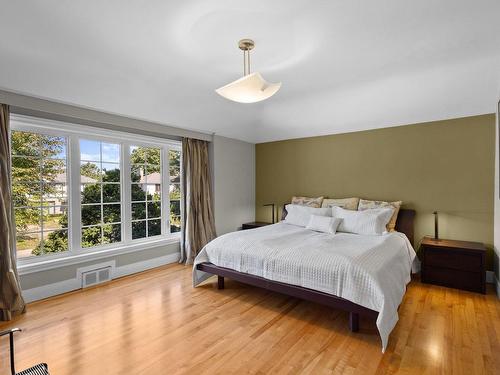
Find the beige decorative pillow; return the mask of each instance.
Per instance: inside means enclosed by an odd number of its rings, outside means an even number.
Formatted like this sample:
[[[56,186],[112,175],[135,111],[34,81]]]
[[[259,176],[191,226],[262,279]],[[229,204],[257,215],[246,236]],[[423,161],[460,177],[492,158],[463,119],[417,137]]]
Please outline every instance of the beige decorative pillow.
[[[291,204],[299,205],[304,206],[318,208],[320,208],[323,200],[323,196],[315,198],[309,197],[294,196],[292,199]]]
[[[324,199],[321,207],[323,208],[328,207],[328,208],[335,207],[340,207],[349,210],[358,210],[358,204],[360,199],[358,198],[353,197],[353,198],[331,199]]]
[[[395,231],[396,223],[399,211],[402,204],[402,201],[387,202],[383,201],[376,201],[360,199],[359,203],[358,210],[363,210],[376,208],[387,207],[393,207],[394,211],[392,216],[389,222],[386,227],[388,232],[392,232]]]

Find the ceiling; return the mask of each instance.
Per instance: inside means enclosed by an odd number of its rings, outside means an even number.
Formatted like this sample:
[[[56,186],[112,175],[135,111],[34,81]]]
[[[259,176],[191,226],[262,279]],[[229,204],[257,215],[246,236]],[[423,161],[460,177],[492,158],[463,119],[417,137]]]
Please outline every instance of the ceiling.
[[[275,140],[369,129],[494,112],[496,101],[500,95],[500,0],[383,0],[375,1],[315,0],[203,0],[181,1],[149,0],[90,0],[54,1],[0,0],[3,17],[0,26],[0,88],[39,97],[193,130],[217,134],[256,143]],[[236,43],[245,36],[254,39],[257,47],[252,51],[252,71],[259,71],[270,82],[283,82],[281,90],[267,101],[251,104],[241,104],[228,101],[217,95],[213,90],[242,76],[243,57]]]

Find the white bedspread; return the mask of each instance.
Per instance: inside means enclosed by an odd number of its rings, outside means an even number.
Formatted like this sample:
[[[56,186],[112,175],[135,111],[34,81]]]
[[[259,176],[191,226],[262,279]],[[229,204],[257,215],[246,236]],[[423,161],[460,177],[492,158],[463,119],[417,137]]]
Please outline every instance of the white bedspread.
[[[373,236],[338,233],[334,235],[316,232],[300,227],[281,222],[276,224],[254,229],[229,233],[216,238],[204,247],[194,261],[193,282],[195,286],[213,275],[196,270],[196,264],[210,262],[219,266],[281,282],[297,285],[338,296],[378,312],[377,325],[382,342],[382,352],[386,348],[389,335],[398,320],[397,309],[403,298],[416,255],[405,234],[394,232],[379,236]]]

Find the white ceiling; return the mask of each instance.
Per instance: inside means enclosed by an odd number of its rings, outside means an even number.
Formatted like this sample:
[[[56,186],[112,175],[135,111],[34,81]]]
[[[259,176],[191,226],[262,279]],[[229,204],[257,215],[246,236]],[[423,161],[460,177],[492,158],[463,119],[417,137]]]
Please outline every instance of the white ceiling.
[[[140,0],[88,0],[56,1],[0,0],[0,88],[160,123],[256,142],[368,129],[494,112],[500,92],[500,0],[380,0],[376,1],[342,0],[194,0],[190,1]],[[244,37],[255,39],[256,47],[252,54],[252,70],[261,72],[267,81],[283,83],[281,90],[267,101],[253,104],[241,104],[228,101],[217,95],[215,89],[241,76],[243,59],[236,42]]]

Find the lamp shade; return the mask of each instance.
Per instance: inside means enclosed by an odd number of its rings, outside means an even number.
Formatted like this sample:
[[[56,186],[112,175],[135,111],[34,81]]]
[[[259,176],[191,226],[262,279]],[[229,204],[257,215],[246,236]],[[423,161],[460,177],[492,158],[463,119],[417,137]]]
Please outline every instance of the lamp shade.
[[[256,72],[245,76],[222,87],[215,90],[219,95],[225,98],[236,102],[245,103],[252,103],[264,100],[275,94],[281,88],[281,83],[270,83],[264,80],[260,73]]]

